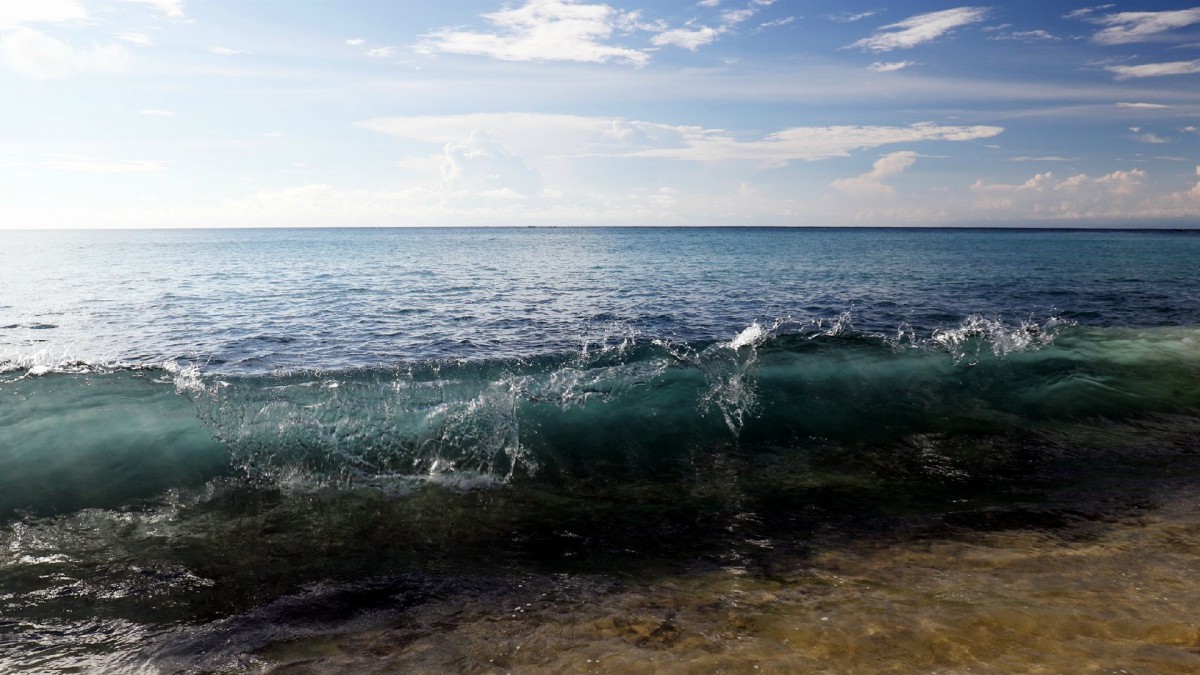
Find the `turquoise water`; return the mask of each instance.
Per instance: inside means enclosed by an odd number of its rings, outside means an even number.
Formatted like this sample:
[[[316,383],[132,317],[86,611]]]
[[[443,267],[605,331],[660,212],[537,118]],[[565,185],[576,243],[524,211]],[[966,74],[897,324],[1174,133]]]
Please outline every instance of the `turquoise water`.
[[[809,554],[831,528],[873,537],[903,518],[950,518],[1042,500],[1062,484],[1087,486],[1104,474],[1193,476],[1200,385],[1200,236],[1185,231],[530,229],[493,230],[301,230],[5,233],[0,245],[0,523],[0,667],[55,671],[79,668],[161,671],[250,668],[270,645],[421,615],[431,598],[508,586],[524,574],[570,579],[664,578],[734,561],[750,569],[766,550]]]

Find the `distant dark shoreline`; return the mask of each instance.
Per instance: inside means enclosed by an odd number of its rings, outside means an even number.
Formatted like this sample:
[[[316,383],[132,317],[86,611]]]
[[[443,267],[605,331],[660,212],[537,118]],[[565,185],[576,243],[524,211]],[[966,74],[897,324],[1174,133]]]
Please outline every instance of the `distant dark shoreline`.
[[[1032,225],[992,225],[916,226],[874,225],[868,226],[744,225],[536,225],[372,226],[200,227],[114,228],[14,228],[0,231],[17,233],[54,232],[121,232],[142,231],[153,232],[186,231],[377,231],[386,230],[409,231],[425,230],[448,231],[481,230],[485,231],[538,229],[579,230],[643,230],[652,231],[675,230],[784,231],[845,231],[1004,232],[1104,232],[1200,234],[1200,221],[1189,225],[1133,227],[1125,225],[1098,225],[1071,227]]]

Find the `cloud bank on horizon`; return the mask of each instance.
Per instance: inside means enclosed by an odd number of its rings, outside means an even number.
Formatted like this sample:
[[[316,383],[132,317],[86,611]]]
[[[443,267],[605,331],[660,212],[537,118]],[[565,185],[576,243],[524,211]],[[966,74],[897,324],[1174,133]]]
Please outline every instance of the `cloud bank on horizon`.
[[[889,6],[816,0],[701,0],[689,4],[656,0],[475,0],[444,4],[317,0],[299,5],[218,0],[6,0],[0,7],[0,228],[72,227],[566,225],[965,225],[978,224],[1200,226],[1200,6],[1188,3],[1015,6],[915,2]]]

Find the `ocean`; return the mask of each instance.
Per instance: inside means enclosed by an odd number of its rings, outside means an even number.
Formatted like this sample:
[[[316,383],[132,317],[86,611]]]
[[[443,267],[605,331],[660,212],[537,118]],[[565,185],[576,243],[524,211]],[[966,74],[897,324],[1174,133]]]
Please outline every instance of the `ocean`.
[[[57,231],[0,232],[0,672],[23,672],[1195,672],[1200,664],[1200,319],[1200,232],[1006,229],[514,228]]]

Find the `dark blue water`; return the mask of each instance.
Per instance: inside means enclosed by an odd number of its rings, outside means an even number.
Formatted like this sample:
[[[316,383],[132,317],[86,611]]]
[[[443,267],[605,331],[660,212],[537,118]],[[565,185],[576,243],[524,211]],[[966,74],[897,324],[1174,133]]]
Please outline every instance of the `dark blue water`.
[[[747,547],[804,548],[832,524],[990,509],[1113,466],[1145,461],[1146,444],[1189,457],[1200,391],[1200,236],[1186,232],[978,230],[532,229],[490,230],[337,230],[6,232],[0,242],[0,598],[0,667],[57,670],[96,665],[116,669],[249,668],[248,654],[300,636],[340,630],[385,606],[394,617],[397,584],[414,584],[422,598],[513,574],[658,575],[732,556],[748,561]],[[305,602],[304,622],[276,610]],[[1136,453],[1112,438],[1138,438]]]
[[[66,360],[160,365],[165,361],[203,362],[210,373],[368,367],[425,359],[521,358],[637,339],[669,339],[686,342],[730,339],[755,321],[767,326],[784,319],[789,332],[848,313],[855,330],[889,336],[906,329],[923,338],[977,315],[1012,322],[1058,317],[1088,325],[1136,327],[1194,325],[1200,313],[1196,267],[1200,236],[1190,233],[924,230],[530,229],[491,230],[276,230],[5,233],[0,246],[0,359],[17,366]]]

